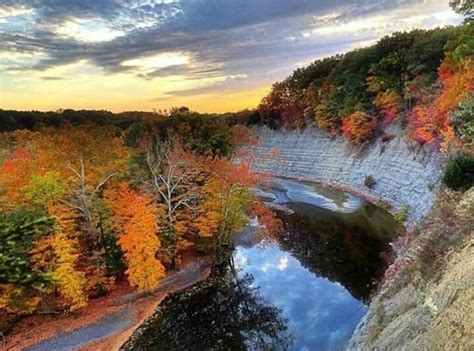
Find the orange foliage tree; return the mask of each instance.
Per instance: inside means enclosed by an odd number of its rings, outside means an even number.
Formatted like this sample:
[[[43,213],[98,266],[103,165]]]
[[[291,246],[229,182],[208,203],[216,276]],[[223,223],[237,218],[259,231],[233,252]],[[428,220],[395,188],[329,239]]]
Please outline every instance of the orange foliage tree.
[[[447,52],[444,60],[438,69],[438,77],[441,84],[441,88],[435,96],[430,99],[426,98],[413,111],[410,117],[409,126],[409,138],[420,143],[427,143],[440,146],[442,151],[447,151],[453,146],[455,147],[462,142],[456,138],[450,119],[452,114],[459,106],[460,102],[464,100],[468,95],[474,91],[474,60],[472,57],[472,40],[473,28],[472,23],[455,29],[458,33],[451,38],[447,45]]]
[[[145,195],[139,193],[131,189],[128,184],[122,182],[107,193],[107,202],[113,213],[113,220],[117,227],[119,234],[118,242],[123,252],[127,266],[127,272],[128,279],[131,285],[143,290],[153,290],[161,279],[165,276],[165,269],[162,264],[156,257],[161,245],[160,241],[157,235],[158,229],[157,225],[159,218],[163,218],[163,214],[159,210],[153,203],[153,199]]]
[[[356,111],[343,119],[342,130],[343,134],[350,140],[355,144],[359,145],[368,140],[373,136],[376,125],[376,121],[367,114],[366,112]]]
[[[24,192],[34,171],[33,159],[27,148],[16,148],[11,154],[0,166],[0,187],[1,203],[2,207],[9,208],[16,206],[24,205],[25,203]]]
[[[402,106],[402,100],[399,94],[392,90],[387,90],[387,91],[379,93],[374,100],[374,105],[382,112],[384,124],[388,124],[393,122],[398,114],[401,110]]]

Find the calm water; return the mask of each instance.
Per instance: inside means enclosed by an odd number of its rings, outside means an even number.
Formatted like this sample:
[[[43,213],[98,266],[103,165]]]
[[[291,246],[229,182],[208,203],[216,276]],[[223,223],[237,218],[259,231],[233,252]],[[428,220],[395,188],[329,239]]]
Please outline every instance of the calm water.
[[[309,184],[298,183],[277,179],[270,190],[262,191],[261,195],[279,210],[279,215],[285,224],[285,232],[273,243],[265,242],[255,243],[252,227],[237,235],[237,247],[230,259],[215,269],[207,280],[183,291],[168,297],[150,320],[142,326],[134,341],[127,344],[126,349],[138,350],[340,350],[351,336],[356,326],[367,310],[366,304],[384,269],[381,253],[387,250],[390,237],[401,228],[387,212],[347,194]]]

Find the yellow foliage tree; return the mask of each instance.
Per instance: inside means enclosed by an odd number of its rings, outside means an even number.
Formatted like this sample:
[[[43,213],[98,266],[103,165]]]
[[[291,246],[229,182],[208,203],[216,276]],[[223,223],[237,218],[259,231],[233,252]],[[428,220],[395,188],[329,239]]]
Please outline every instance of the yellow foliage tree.
[[[248,188],[256,186],[263,179],[251,171],[248,163],[235,164],[224,158],[215,157],[206,161],[210,172],[210,176],[203,189],[207,197],[200,215],[197,220],[200,235],[204,237],[213,237],[218,246],[231,244],[231,234],[240,229],[247,223],[247,213],[250,208],[252,200],[252,196],[248,190]]]
[[[58,287],[60,293],[64,299],[70,310],[76,310],[86,305],[87,299],[85,292],[86,284],[85,274],[78,269],[80,249],[76,224],[76,220],[77,214],[65,205],[52,205],[48,207],[48,212],[56,218],[56,232],[52,238],[50,243],[53,249],[55,258],[53,266],[52,277]]]

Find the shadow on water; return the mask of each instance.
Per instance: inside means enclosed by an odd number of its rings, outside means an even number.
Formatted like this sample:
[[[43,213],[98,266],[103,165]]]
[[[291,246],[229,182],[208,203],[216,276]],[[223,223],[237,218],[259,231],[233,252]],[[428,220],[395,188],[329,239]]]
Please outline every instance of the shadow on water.
[[[403,230],[402,226],[394,220],[388,212],[374,205],[366,204],[356,211],[351,213],[337,213],[318,207],[302,203],[297,203],[288,205],[294,212],[293,214],[279,213],[280,218],[284,221],[286,230],[279,240],[282,249],[291,253],[306,268],[318,276],[327,278],[332,281],[339,282],[356,298],[365,302],[369,299],[371,293],[383,274],[386,267],[382,256],[390,249],[389,242],[396,233]]]
[[[239,244],[229,261],[216,267],[207,280],[166,298],[155,313],[122,348],[129,350],[341,350],[366,312],[370,294],[383,274],[385,264],[381,254],[389,249],[389,241],[396,232],[403,229],[387,211],[343,194],[337,204],[351,204],[347,211],[332,211],[315,205],[314,200],[324,204],[333,200],[319,197],[321,193],[305,193],[307,186],[297,193],[294,184],[290,184],[294,193],[286,193],[278,189],[277,200],[292,211],[278,212],[285,225],[285,230],[276,242],[257,245],[250,229],[240,237]],[[292,202],[290,196],[296,196],[311,203]]]
[[[286,324],[287,320],[282,317],[281,310],[267,303],[260,294],[259,289],[253,285],[255,279],[249,274],[238,276],[231,258],[227,262],[216,267],[207,280],[176,294],[172,295],[164,301],[153,316],[141,328],[141,333],[122,347],[123,350],[275,350],[287,350],[293,341]]]

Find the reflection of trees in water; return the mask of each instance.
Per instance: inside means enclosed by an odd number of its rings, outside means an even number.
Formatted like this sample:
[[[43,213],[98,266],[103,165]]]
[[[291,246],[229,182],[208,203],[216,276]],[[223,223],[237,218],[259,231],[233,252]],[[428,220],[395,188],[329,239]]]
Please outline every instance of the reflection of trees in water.
[[[399,227],[389,214],[372,206],[365,207],[359,212],[348,214],[341,214],[303,204],[291,204],[296,213],[291,215],[281,214],[281,218],[284,220],[287,232],[280,240],[282,248],[292,253],[301,263],[305,267],[318,275],[343,284],[351,293],[355,297],[364,301],[368,300],[374,282],[381,278],[385,267],[379,254],[388,249],[388,243],[389,239]]]
[[[207,280],[183,291],[172,295],[165,300],[155,314],[142,328],[142,333],[123,347],[128,350],[251,350],[287,350],[293,341],[286,325],[287,321],[281,315],[281,311],[275,307],[267,304],[261,296],[257,288],[252,286],[253,278],[249,273],[242,277],[238,277],[233,266],[233,261],[215,268]]]

